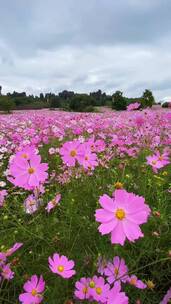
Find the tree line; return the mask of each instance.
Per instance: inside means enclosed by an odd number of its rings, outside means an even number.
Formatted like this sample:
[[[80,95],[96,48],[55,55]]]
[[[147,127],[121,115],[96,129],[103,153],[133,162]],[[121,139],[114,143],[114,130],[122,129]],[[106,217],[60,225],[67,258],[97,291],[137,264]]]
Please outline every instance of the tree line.
[[[20,92],[7,93],[6,95],[2,95],[1,92],[2,87],[0,85],[0,110],[4,111],[9,112],[13,109],[41,109],[45,108],[54,109],[60,109],[68,111],[89,112],[97,111],[98,107],[105,106],[111,107],[116,110],[125,110],[129,104],[139,102],[142,108],[149,107],[153,105],[155,101],[152,92],[149,90],[145,90],[140,98],[130,98],[123,96],[123,92],[117,90],[113,95],[109,95],[104,92],[100,90],[86,94],[75,93],[74,91],[69,91],[65,90],[57,94],[51,93],[42,94],[41,92],[39,96],[28,95],[24,92]]]

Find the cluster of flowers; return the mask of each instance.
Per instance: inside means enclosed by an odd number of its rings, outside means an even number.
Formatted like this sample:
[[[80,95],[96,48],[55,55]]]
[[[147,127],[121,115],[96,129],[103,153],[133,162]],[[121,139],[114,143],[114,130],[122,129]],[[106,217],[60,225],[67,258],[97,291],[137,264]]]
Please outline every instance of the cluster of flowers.
[[[79,165],[83,166],[84,169],[89,169],[93,170],[98,164],[96,152],[101,152],[105,150],[105,143],[102,139],[96,140],[93,137],[88,140],[89,141],[81,142],[81,140],[76,140],[65,142],[61,148],[60,148],[59,152],[61,156],[63,161],[67,166],[71,167],[76,165],[77,161]]]
[[[0,283],[2,279],[10,280],[13,279],[14,275],[14,273],[11,269],[11,264],[12,263],[8,262],[8,258],[16,252],[19,248],[23,246],[23,243],[15,243],[11,248],[6,251],[4,251],[0,252]]]
[[[10,158],[9,175],[8,179],[11,182],[16,186],[24,188],[26,190],[33,190],[37,187],[39,188],[45,181],[48,177],[48,173],[46,172],[48,168],[48,164],[44,163],[41,163],[41,157],[35,152],[37,152],[33,146],[28,146],[23,149]]]
[[[147,164],[151,165],[152,168],[155,173],[157,173],[159,169],[160,169],[169,164],[170,163],[169,156],[169,152],[171,151],[166,151],[169,149],[165,149],[164,153],[161,154],[159,151],[156,151],[156,153],[152,155],[147,157],[146,160],[147,158]]]

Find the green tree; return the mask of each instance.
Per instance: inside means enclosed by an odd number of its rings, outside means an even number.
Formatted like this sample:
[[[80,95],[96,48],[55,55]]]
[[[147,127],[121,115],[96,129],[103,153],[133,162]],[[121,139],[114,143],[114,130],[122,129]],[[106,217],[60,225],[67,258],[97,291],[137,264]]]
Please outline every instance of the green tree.
[[[148,107],[152,107],[152,106],[155,102],[155,100],[151,91],[147,89],[146,89],[143,94],[142,99],[143,99],[142,102],[142,107],[144,108]]]
[[[112,96],[112,108],[116,110],[126,110],[127,104],[127,98],[124,97],[122,92],[120,91],[116,91]]]
[[[10,113],[15,107],[15,103],[7,96],[1,96],[0,99],[0,110],[5,111],[3,112]]]

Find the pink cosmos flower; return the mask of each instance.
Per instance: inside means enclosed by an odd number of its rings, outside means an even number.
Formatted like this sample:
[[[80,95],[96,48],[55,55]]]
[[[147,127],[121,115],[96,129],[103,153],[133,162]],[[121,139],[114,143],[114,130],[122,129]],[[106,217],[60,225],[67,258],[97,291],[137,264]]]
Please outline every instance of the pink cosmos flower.
[[[67,143],[66,141],[60,149],[59,152],[62,157],[63,162],[68,166],[74,166],[76,165],[76,161],[79,160],[80,142],[78,141],[68,141]]]
[[[89,299],[89,285],[90,279],[88,278],[81,278],[79,282],[78,280],[75,285],[75,289],[76,288],[74,293],[75,297],[81,300]]]
[[[137,239],[144,236],[139,226],[141,224],[146,223],[151,210],[144,202],[144,198],[133,193],[128,193],[126,190],[120,189],[115,191],[115,197],[111,198],[105,194],[101,196],[99,202],[103,209],[98,209],[95,214],[96,220],[101,223],[98,229],[101,234],[103,235],[111,233],[111,240],[112,244],[121,244],[123,247],[126,237],[129,241],[133,242]]]
[[[52,147],[51,147],[48,152],[49,152],[50,155],[52,155],[56,153],[56,149]]]
[[[35,147],[33,146],[26,146],[23,148],[15,154],[15,158],[21,159],[25,159],[30,160],[36,153]]]
[[[6,190],[0,190],[0,207],[3,207],[5,199],[5,198],[7,195],[8,194]]]
[[[147,159],[147,164],[151,165],[153,169],[154,172],[157,173],[157,170],[164,167],[165,166],[170,163],[169,158],[167,153],[160,154],[158,151],[154,154],[155,155],[149,156],[145,159]]]
[[[49,175],[45,172],[48,168],[48,164],[44,163],[41,163],[41,159],[40,155],[39,155],[34,154],[29,160],[24,158],[14,157],[10,165],[9,172],[10,170],[10,175],[12,176],[11,181],[12,182],[17,186],[22,187],[27,190],[32,189],[39,186],[42,182],[43,184]]]
[[[4,252],[0,252],[0,267],[5,264],[6,260],[6,254]]]
[[[15,243],[11,248],[7,250],[5,254],[6,254],[6,257],[9,257],[10,256],[23,246],[23,243]]]
[[[89,169],[93,170],[98,164],[97,159],[97,155],[94,153],[92,153],[90,145],[86,144],[88,143],[83,143],[85,144],[82,144],[82,146],[80,150],[80,157],[79,162],[86,170]]]
[[[136,287],[140,289],[144,289],[148,286],[145,284],[134,275],[131,275],[127,280],[129,284]]]
[[[104,258],[100,257],[99,256],[97,263],[97,268],[98,266],[97,272],[102,275],[104,275],[104,272],[106,267],[108,263],[107,262]]]
[[[117,279],[121,279],[119,280],[125,283],[128,278],[127,274],[126,274],[128,271],[128,269],[126,265],[124,260],[119,258],[118,256],[117,256],[113,258],[113,263],[109,262],[107,265],[107,266],[104,271],[105,275],[107,276],[107,280],[110,284],[114,283]]]
[[[40,204],[39,203],[38,199],[36,199],[36,197],[32,194],[30,195],[25,199],[24,204],[24,208],[26,213],[28,214],[32,214],[37,211]]]
[[[73,270],[74,265],[75,265],[74,261],[70,260],[65,256],[61,256],[57,253],[54,253],[53,256],[53,258],[49,257],[48,262],[49,260],[49,267],[53,273],[55,273],[66,279],[70,278],[71,277],[76,274],[75,270]]]
[[[11,270],[10,265],[11,264],[5,264],[7,265],[2,265],[1,270],[1,275],[4,279],[9,280],[13,279],[14,276],[14,272]]]
[[[106,303],[108,295],[110,289],[110,285],[105,283],[105,281],[103,277],[100,277],[94,276],[89,283],[89,287],[90,293],[89,293],[92,298],[99,303]]]
[[[101,139],[95,140],[95,138],[93,137],[89,139],[87,143],[91,148],[91,151],[94,152],[103,152],[105,149],[105,144],[104,140]]]
[[[169,302],[170,299],[171,301],[171,287],[167,292],[163,299],[160,303],[161,304],[168,304]]]
[[[137,102],[133,103],[132,103],[127,106],[127,110],[129,111],[136,110],[140,108],[141,104]]]
[[[45,287],[45,282],[42,276],[41,275],[39,279],[37,275],[33,275],[30,280],[29,280],[24,284],[23,288],[25,292],[21,294],[20,293],[19,299],[21,303],[26,304],[37,304],[42,302],[43,298],[42,292],[43,294]]]
[[[129,300],[125,293],[121,291],[121,286],[120,284],[116,282],[113,288],[109,291],[108,295],[107,304],[128,304],[128,300]]]
[[[46,209],[48,213],[52,210],[51,209],[55,208],[59,203],[61,199],[61,194],[57,194],[53,200],[52,200],[48,203],[46,208],[44,209]]]

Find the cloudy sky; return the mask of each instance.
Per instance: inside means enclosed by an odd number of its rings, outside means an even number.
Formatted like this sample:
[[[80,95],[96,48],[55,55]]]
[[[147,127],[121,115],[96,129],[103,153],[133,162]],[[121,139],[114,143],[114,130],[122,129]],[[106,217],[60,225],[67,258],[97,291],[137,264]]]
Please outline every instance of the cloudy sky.
[[[49,91],[58,92],[64,89],[73,90],[80,92],[89,92],[99,89],[111,93],[118,89],[123,91],[126,96],[141,96],[143,90],[147,88],[153,90],[156,100],[171,95],[171,0],[50,0],[0,0],[0,84],[3,88],[3,92],[16,90],[36,94]]]

